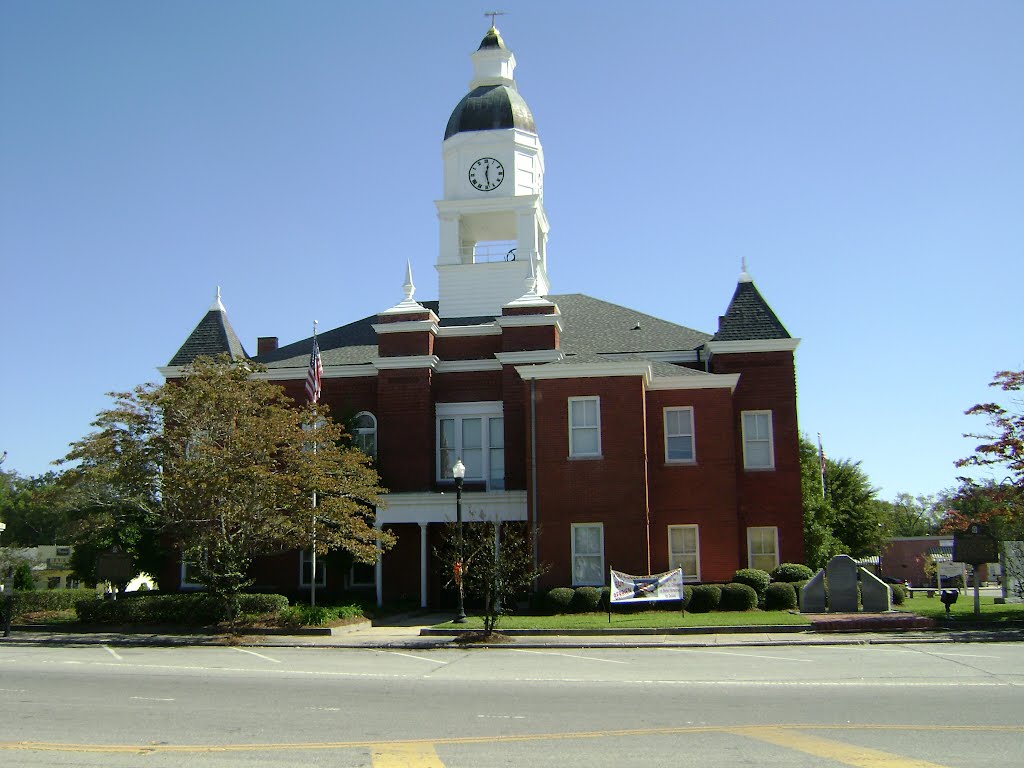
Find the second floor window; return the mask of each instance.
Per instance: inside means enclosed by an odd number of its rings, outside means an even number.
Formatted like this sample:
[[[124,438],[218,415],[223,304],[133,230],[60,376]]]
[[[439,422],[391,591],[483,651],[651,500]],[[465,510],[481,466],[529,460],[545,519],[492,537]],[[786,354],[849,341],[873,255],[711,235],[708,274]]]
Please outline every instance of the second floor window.
[[[568,399],[569,435],[569,457],[599,457],[601,453],[600,426],[600,402],[598,397],[576,397]]]
[[[744,469],[774,469],[774,457],[772,431],[772,411],[743,411],[742,416],[743,455]]]
[[[368,456],[376,458],[377,452],[377,420],[373,414],[365,411],[359,413],[354,417],[352,426],[353,438],[353,444]]]
[[[505,466],[504,461],[504,423],[501,402],[481,402],[477,403],[450,403],[437,405],[437,480],[447,480],[452,478],[452,468],[457,460],[461,459],[466,468],[465,480],[471,482],[485,482],[488,490],[504,489]]]
[[[693,420],[693,408],[689,407],[664,408],[665,450],[666,462],[675,463],[691,463],[695,460]]]

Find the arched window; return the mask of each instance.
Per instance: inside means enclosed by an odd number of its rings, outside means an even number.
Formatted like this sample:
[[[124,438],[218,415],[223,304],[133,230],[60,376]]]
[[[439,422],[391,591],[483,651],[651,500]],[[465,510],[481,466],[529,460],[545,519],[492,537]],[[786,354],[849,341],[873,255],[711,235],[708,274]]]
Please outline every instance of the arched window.
[[[369,456],[376,458],[377,452],[377,420],[372,413],[363,411],[354,416],[352,429],[354,445]]]

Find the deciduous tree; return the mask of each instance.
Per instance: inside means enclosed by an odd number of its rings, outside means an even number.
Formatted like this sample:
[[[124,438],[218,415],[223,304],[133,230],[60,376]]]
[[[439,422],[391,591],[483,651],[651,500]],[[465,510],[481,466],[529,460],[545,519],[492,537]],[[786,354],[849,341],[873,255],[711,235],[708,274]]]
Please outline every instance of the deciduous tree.
[[[295,406],[279,386],[257,377],[261,369],[248,361],[222,359],[198,358],[180,378],[161,385],[145,385],[126,393],[113,393],[114,406],[98,415],[93,433],[74,444],[65,461],[77,463],[69,482],[80,487],[92,506],[115,514],[130,514],[143,526],[152,526],[176,545],[179,555],[194,565],[195,577],[213,593],[229,599],[249,584],[248,569],[254,557],[286,549],[315,547],[320,555],[334,549],[346,549],[357,562],[373,563],[379,547],[390,547],[394,537],[374,529],[373,518],[383,490],[368,457],[348,445],[342,428],[331,419],[327,406]]]

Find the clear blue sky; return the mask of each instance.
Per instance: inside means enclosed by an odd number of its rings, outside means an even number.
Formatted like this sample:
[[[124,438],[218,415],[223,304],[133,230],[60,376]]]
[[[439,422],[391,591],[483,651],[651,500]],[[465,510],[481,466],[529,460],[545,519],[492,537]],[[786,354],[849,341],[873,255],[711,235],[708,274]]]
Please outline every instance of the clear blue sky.
[[[497,25],[518,59],[517,82],[533,112],[545,148],[550,272],[554,293],[582,292],[701,330],[714,331],[734,289],[743,256],[760,290],[801,345],[797,352],[800,426],[833,457],[858,459],[882,494],[934,492],[955,484],[954,460],[973,448],[961,433],[982,427],[962,411],[995,393],[986,386],[996,370],[1024,367],[1019,319],[1024,239],[1024,2],[960,0],[628,3],[511,1]],[[153,380],[204,314],[219,284],[230,319],[251,354],[258,335],[277,335],[284,344],[309,335],[313,318],[326,330],[399,302],[406,258],[412,260],[418,300],[436,298],[437,225],[433,201],[441,195],[441,141],[448,114],[468,88],[471,53],[487,29],[486,6],[468,2],[178,2],[9,0],[0,5],[0,294],[4,320],[0,390],[0,449],[10,452],[5,468],[27,475],[45,472],[108,402],[103,393]]]

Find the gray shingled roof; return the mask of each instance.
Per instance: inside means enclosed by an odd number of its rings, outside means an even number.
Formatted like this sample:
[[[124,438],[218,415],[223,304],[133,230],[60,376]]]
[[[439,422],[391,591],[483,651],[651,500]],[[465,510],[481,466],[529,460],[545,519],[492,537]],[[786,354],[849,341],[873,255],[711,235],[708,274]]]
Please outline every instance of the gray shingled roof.
[[[210,309],[167,365],[172,366],[183,366],[191,363],[200,356],[214,356],[225,352],[233,359],[240,359],[248,357],[243,346],[228,320],[225,311]]]
[[[649,352],[691,352],[712,338],[709,334],[674,324],[634,310],[581,294],[564,294],[545,297],[557,305],[560,311],[563,328],[560,341],[562,351],[571,357],[570,362],[596,361],[599,355],[635,353],[639,359]],[[368,364],[377,358],[377,338],[371,326],[377,322],[377,316],[371,316],[317,335],[324,366]],[[297,368],[306,370],[313,339],[308,337],[253,359],[272,369]],[[440,323],[442,327],[486,325],[496,322],[493,316],[445,318]],[[421,302],[425,308],[437,312],[438,301]]]
[[[790,335],[770,307],[757,290],[752,282],[739,282],[725,315],[720,318],[718,330],[712,341],[729,341],[779,339],[790,339]]]

